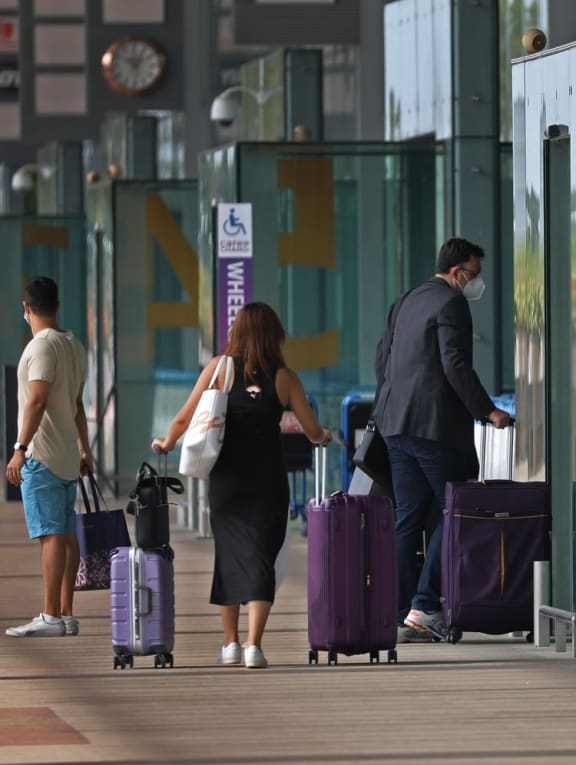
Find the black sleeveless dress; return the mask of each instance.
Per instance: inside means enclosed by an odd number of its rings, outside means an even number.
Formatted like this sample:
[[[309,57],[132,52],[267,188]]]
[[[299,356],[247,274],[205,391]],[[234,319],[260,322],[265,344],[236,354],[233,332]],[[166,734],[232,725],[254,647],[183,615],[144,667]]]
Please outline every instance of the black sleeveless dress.
[[[218,460],[211,473],[209,483],[210,517],[215,546],[214,571],[210,602],[219,605],[233,605],[253,600],[275,601],[275,560],[285,537],[289,499],[289,489],[286,466],[279,424],[284,409],[275,391],[275,369],[272,380],[262,372],[257,373],[255,380],[245,380],[243,359],[234,359],[235,377],[229,396],[224,441]]]

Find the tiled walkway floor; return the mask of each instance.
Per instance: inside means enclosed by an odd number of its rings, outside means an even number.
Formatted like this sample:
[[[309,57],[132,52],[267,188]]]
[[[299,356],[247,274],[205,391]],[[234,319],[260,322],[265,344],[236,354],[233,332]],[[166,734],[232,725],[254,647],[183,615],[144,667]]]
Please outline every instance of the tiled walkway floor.
[[[576,663],[569,653],[557,654],[552,648],[538,649],[519,640],[468,635],[456,646],[444,644],[398,646],[398,665],[370,665],[364,657],[340,658],[338,666],[309,666],[306,627],[306,541],[294,534],[290,572],[279,593],[264,645],[271,668],[257,671],[215,665],[220,638],[218,614],[208,603],[212,549],[211,540],[198,540],[189,532],[173,531],[176,556],[177,628],[174,669],[154,669],[151,657],[135,658],[135,668],[113,671],[108,612],[109,592],[78,593],[76,610],[82,624],[78,638],[18,639],[4,636],[5,627],[26,621],[40,611],[39,549],[27,540],[19,504],[0,504],[0,763],[180,763],[222,765],[395,763],[406,765],[449,763],[459,765],[573,765],[576,761]]]

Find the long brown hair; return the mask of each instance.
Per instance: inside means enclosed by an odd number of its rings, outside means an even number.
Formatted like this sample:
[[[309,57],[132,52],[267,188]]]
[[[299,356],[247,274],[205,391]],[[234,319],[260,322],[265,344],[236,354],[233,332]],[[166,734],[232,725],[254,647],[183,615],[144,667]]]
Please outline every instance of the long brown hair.
[[[231,327],[227,347],[225,353],[230,356],[239,357],[244,360],[244,373],[247,378],[253,378],[253,373],[260,368],[267,376],[272,377],[272,370],[287,366],[282,352],[282,344],[285,339],[285,331],[278,316],[270,306],[262,302],[253,302],[245,305],[238,313]]]

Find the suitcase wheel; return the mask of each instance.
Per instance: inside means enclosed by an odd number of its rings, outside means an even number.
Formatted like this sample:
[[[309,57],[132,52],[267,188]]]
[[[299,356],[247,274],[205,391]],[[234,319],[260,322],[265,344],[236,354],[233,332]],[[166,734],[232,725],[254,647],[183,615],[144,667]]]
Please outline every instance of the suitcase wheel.
[[[457,628],[452,626],[448,628],[447,642],[450,643],[455,644],[459,642],[462,638],[463,632]]]
[[[380,658],[379,651],[371,651],[370,654],[370,663],[380,663]]]
[[[318,653],[315,649],[310,649],[308,657],[308,661],[309,665],[314,664],[318,664]]]
[[[338,656],[336,651],[330,650],[328,653],[328,663],[329,665],[334,664],[335,666],[338,662]]]
[[[154,662],[154,668],[160,668],[173,667],[173,656],[170,652],[166,654],[160,653],[155,655]]]
[[[124,654],[120,655],[115,655],[113,665],[115,671],[119,666],[123,670],[127,665],[133,668],[133,658],[131,655]]]
[[[392,649],[388,651],[387,656],[387,660],[388,664],[396,664],[398,663],[397,656],[397,651],[394,649]]]

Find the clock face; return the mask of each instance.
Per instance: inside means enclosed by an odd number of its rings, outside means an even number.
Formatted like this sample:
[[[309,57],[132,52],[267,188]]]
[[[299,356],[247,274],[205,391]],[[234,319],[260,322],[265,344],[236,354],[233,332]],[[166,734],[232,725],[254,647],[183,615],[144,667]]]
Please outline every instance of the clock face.
[[[164,73],[165,65],[165,55],[155,43],[148,39],[132,37],[126,37],[117,41],[110,46],[102,57],[102,66],[104,75],[110,86],[117,91],[126,95],[137,95],[151,90],[159,81]]]

